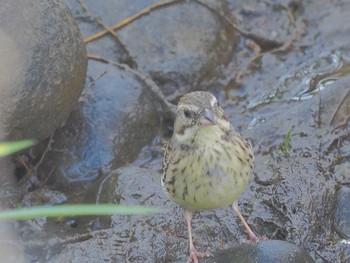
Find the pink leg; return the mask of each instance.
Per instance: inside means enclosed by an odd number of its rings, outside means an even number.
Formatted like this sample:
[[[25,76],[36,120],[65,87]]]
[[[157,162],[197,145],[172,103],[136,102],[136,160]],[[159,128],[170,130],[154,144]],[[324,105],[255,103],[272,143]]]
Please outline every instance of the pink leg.
[[[189,251],[190,253],[187,263],[193,263],[191,262],[198,263],[198,258],[205,257],[209,257],[210,255],[209,253],[205,253],[199,252],[197,250],[194,246],[192,236],[192,220],[193,212],[186,210],[185,211],[185,216],[188,229],[189,237]]]
[[[249,226],[243,217],[239,209],[237,201],[235,201],[232,205],[232,207],[237,214],[243,225],[249,237],[250,241],[255,242],[259,241],[259,239],[257,237],[250,228]]]

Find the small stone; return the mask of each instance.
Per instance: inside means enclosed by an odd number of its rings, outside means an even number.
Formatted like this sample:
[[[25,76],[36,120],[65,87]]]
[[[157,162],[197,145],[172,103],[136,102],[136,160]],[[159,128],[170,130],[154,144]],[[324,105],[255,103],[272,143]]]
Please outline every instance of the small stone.
[[[342,186],[337,192],[335,219],[335,228],[339,235],[343,237],[344,238],[349,239],[350,237],[350,201],[349,203],[350,197],[350,188],[348,187]]]
[[[215,253],[214,257],[207,261],[209,263],[229,263],[233,262],[238,263],[268,263],[272,262],[295,263],[303,262],[306,263],[313,263],[314,261],[310,255],[304,250],[291,243],[285,241],[275,240],[268,240],[250,244],[242,244],[236,247],[220,251]]]

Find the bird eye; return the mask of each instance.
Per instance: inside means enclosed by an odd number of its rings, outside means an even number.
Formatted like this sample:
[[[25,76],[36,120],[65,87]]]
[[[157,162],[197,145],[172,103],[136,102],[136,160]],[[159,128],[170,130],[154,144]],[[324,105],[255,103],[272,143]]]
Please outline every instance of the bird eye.
[[[184,116],[187,118],[191,118],[192,116],[192,114],[190,110],[186,109],[184,109]]]

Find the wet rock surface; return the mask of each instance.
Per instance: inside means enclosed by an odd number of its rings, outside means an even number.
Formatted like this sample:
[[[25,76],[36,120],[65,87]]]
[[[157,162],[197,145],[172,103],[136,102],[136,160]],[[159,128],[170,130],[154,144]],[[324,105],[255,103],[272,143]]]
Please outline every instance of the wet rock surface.
[[[43,140],[52,134],[68,117],[77,102],[85,83],[87,60],[85,46],[75,20],[65,3],[61,0],[45,2],[39,0],[29,1],[9,1],[5,0],[1,2],[0,15],[0,136],[0,142],[12,140],[29,139]],[[0,159],[0,208],[18,207],[20,198],[25,194],[26,189],[18,186],[15,181],[13,158]],[[0,221],[0,246],[1,262],[27,262],[23,242],[18,238],[20,225]]]
[[[17,236],[17,235],[12,234],[15,232],[16,228],[11,224],[7,222],[0,222],[0,232],[2,239],[0,242],[0,252],[2,257],[1,261],[11,263],[25,263],[27,262],[27,258],[24,252],[25,252],[25,248],[23,244],[24,243],[19,242]]]
[[[76,262],[90,260],[99,262],[101,258],[109,262],[172,262],[176,257],[176,246],[172,249],[167,244],[174,244],[176,239],[174,225],[183,224],[182,214],[178,213],[169,220],[169,216],[165,213],[146,216],[112,216],[109,230],[93,232],[93,238],[81,243],[69,245],[64,248],[62,253],[52,261],[55,262],[60,262],[65,259],[69,259],[77,258]],[[159,173],[145,168],[130,167],[119,169],[108,175],[102,183],[97,195],[98,203],[117,203],[125,205],[138,204],[156,206],[163,206],[169,202],[166,198],[159,183],[160,177]],[[167,208],[174,209],[174,205],[172,204]],[[181,250],[186,251],[185,243]]]
[[[270,240],[266,241],[262,241],[255,244],[243,244],[239,246],[221,251],[216,253],[213,259],[208,260],[208,262],[213,263],[233,263],[231,262],[240,263],[268,263],[275,262],[296,263],[303,262],[307,263],[311,263],[315,262],[312,258],[306,251],[301,249],[297,246],[293,244],[284,241],[274,240]]]
[[[158,102],[152,99],[151,85],[143,80],[141,75],[126,66],[117,66],[91,61],[88,68],[88,76],[89,80],[80,100],[79,106],[72,114],[64,127],[57,130],[54,136],[54,142],[51,147],[60,150],[50,152],[47,157],[48,161],[41,168],[45,171],[55,169],[50,181],[57,181],[53,184],[63,185],[69,182],[89,181],[95,179],[105,170],[120,166],[132,161],[137,157],[141,148],[152,141],[161,128]],[[48,176],[44,172],[43,176]]]
[[[48,137],[66,120],[76,103],[84,86],[87,62],[86,51],[78,28],[70,11],[63,1],[45,2],[36,0],[31,2],[25,1],[14,2],[10,1],[2,1],[0,13],[0,54],[1,58],[0,69],[1,73],[0,80],[0,96],[1,100],[0,109],[2,136],[7,140],[26,139],[32,138],[40,141]]]
[[[262,257],[270,251],[283,262],[288,251],[299,251],[303,262],[311,259],[317,262],[347,262],[350,255],[346,213],[346,205],[349,176],[349,77],[350,55],[344,34],[348,31],[345,25],[332,31],[330,25],[319,20],[335,21],[338,13],[330,11],[342,9],[343,15],[350,7],[344,0],[332,5],[322,0],[317,2],[255,2],[219,1],[229,17],[235,17],[238,27],[255,35],[241,35],[240,41],[232,43],[233,56],[228,51],[226,60],[215,60],[209,74],[212,81],[198,81],[198,70],[211,61],[211,56],[192,69],[191,60],[176,64],[182,53],[169,54],[167,50],[163,52],[168,60],[163,61],[157,56],[162,52],[145,49],[142,59],[151,58],[149,63],[136,57],[135,47],[140,47],[144,43],[129,43],[141,39],[141,35],[134,32],[154,23],[160,25],[168,7],[155,9],[146,16],[127,25],[116,33],[126,45],[122,48],[113,37],[107,36],[88,43],[89,54],[100,54],[104,59],[97,58],[91,59],[86,91],[81,99],[80,108],[73,113],[70,122],[53,137],[55,141],[40,168],[40,179],[51,189],[61,191],[67,198],[67,203],[88,202],[164,206],[164,213],[145,216],[127,216],[72,218],[59,221],[49,220],[37,230],[30,221],[19,227],[21,237],[35,236],[35,242],[25,239],[26,248],[31,248],[29,255],[33,262],[86,262],[185,262],[188,254],[188,235],[181,209],[167,199],[161,188],[160,175],[162,156],[160,137],[170,131],[161,130],[164,111],[155,97],[144,96],[145,100],[138,101],[142,88],[132,89],[136,74],[127,74],[106,63],[116,61],[128,64],[143,71],[141,79],[145,78],[155,68],[159,67],[160,72],[173,72],[173,65],[180,65],[193,79],[191,90],[207,88],[216,95],[234,126],[253,143],[255,158],[255,174],[245,191],[238,200],[241,211],[256,234],[270,239],[262,244]],[[241,242],[247,237],[232,209],[225,209],[196,213],[193,223],[194,242],[198,250],[212,252],[216,257],[199,261],[209,262],[239,254],[245,247],[248,257],[255,258],[258,245],[246,246]],[[120,7],[118,2],[99,2],[86,1],[90,14],[75,1],[67,1],[73,11],[85,38],[100,30],[97,20],[101,18],[110,27],[145,7],[145,3]],[[175,103],[179,94],[188,88],[174,89],[189,81],[174,74],[170,86],[167,77],[164,82],[155,78],[160,89],[164,91],[168,101]],[[120,119],[124,111],[112,111],[120,107],[129,111],[127,101],[132,101],[131,109],[140,109],[141,120],[128,117],[129,122]],[[57,238],[69,241],[73,234],[85,235],[88,231],[89,238],[74,242],[58,242]],[[263,37],[284,43],[281,47],[264,46]],[[120,137],[123,142],[132,145],[130,149],[113,148]],[[194,2],[169,5],[171,8],[196,7]],[[160,32],[150,26],[146,31],[152,40]],[[114,88],[125,85],[130,88],[117,97]],[[56,163],[78,168],[71,170],[56,169]],[[203,50],[194,50],[194,54],[202,54]],[[199,14],[208,12],[201,8]],[[101,99],[102,107],[96,107]],[[76,179],[86,180],[78,184]],[[54,173],[46,179],[52,169]],[[123,129],[124,125],[134,128]],[[210,15],[208,24],[214,18]],[[218,73],[217,65],[222,65]]]
[[[124,47],[115,44],[115,40],[110,36],[86,45],[89,53],[112,59],[120,59],[125,62],[143,72],[150,74],[153,80],[157,82],[165,94],[174,98],[183,92],[187,92],[195,87],[209,85],[221,70],[221,66],[229,63],[231,57],[237,41],[237,34],[223,21],[219,19],[217,15],[202,5],[194,1],[185,3],[179,1],[148,13],[126,27],[121,28],[116,33]],[[101,18],[101,21],[110,27],[132,15],[152,5],[160,4],[158,1],[135,1],[131,4],[127,1],[121,1],[102,1],[97,4],[95,1],[85,1],[91,11]],[[220,12],[225,13],[227,2],[221,1],[208,1]],[[91,30],[86,29],[90,26],[85,21],[81,21],[84,35],[91,35]],[[121,47],[127,51],[129,58],[118,56]],[[118,21],[116,21],[115,12],[118,12]],[[78,12],[79,8],[71,4]]]
[[[346,186],[342,186],[337,192],[336,210],[335,217],[336,218],[335,225],[336,230],[342,238],[347,239],[349,239],[350,235],[350,206],[349,202],[350,196],[350,188]],[[349,169],[349,167],[346,168]]]
[[[92,236],[89,240],[76,244],[71,244],[65,247],[60,255],[54,258],[53,262],[76,257],[76,262],[102,258],[107,261],[128,262],[185,262],[187,255],[187,235],[181,209],[167,199],[159,184],[160,176],[158,171],[153,171],[148,168],[129,167],[119,169],[109,174],[101,184],[97,197],[97,203],[117,203],[125,205],[141,205],[165,207],[164,213],[142,217],[138,216],[112,216],[109,230],[92,232]],[[235,219],[234,210],[226,209],[222,210],[198,213],[193,223],[195,239],[200,250],[209,251],[214,254],[214,258],[209,258],[204,262],[315,262],[305,249],[284,241],[276,240],[263,241],[253,244],[243,244],[244,234],[231,232],[241,230],[242,226],[230,220]],[[230,244],[233,248],[217,251],[224,243]],[[238,229],[233,229],[232,223]],[[241,236],[241,241],[236,237]]]

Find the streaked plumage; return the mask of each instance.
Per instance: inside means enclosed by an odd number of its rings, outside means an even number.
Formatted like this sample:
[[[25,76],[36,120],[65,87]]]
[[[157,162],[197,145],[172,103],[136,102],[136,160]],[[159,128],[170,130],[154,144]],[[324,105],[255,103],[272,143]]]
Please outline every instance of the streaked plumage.
[[[208,92],[197,91],[186,94],[181,98],[178,104],[174,126],[174,133],[166,148],[163,165],[162,185],[169,198],[184,208],[190,235],[190,257],[188,262],[198,262],[197,258],[208,254],[197,252],[192,243],[191,226],[192,211],[210,210],[234,205],[236,200],[246,187],[253,172],[253,152],[250,144],[241,137],[229,122],[224,112],[213,95]],[[249,228],[248,235],[254,235]],[[239,213],[238,207],[234,206],[235,210]]]

